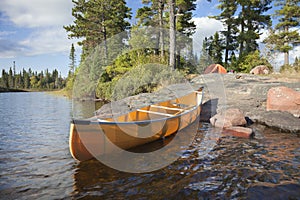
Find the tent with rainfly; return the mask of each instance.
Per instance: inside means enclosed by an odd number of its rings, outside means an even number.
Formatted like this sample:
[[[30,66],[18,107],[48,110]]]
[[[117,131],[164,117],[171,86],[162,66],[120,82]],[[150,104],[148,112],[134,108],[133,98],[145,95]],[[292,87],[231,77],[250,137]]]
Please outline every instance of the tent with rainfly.
[[[226,74],[227,72],[227,71],[222,65],[218,64],[212,64],[210,65],[204,70],[204,74],[213,73]]]

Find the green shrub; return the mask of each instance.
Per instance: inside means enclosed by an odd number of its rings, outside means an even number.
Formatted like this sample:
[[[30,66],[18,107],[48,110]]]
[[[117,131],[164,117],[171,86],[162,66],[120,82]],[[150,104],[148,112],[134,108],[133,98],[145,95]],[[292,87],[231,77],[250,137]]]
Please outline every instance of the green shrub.
[[[140,65],[134,68],[123,76],[122,78],[117,81],[113,91],[112,100],[118,100],[123,98],[141,93],[153,92],[158,88],[166,86],[172,84],[181,83],[184,81],[184,77],[182,73],[177,70],[172,70],[169,66],[158,64],[146,64],[144,65]]]

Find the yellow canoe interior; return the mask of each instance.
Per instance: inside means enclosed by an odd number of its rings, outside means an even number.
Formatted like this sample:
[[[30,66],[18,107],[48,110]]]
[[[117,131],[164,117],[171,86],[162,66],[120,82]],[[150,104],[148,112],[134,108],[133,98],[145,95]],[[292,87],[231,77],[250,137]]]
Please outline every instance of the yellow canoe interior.
[[[115,147],[123,149],[128,149],[151,142],[164,137],[167,137],[186,127],[197,119],[200,114],[200,112],[203,94],[202,87],[200,89],[181,97],[152,105],[142,108],[120,116],[116,118],[99,119],[96,117],[84,120],[73,120],[70,129],[70,138],[69,142],[71,155],[77,160],[81,161],[88,160],[96,156],[100,155],[113,153],[116,149]]]

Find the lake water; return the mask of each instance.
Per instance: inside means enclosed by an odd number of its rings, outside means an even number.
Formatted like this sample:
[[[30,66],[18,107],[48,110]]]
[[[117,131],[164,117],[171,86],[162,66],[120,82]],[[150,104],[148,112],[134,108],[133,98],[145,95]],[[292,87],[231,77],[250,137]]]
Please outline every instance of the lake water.
[[[245,139],[229,137],[218,139],[213,136],[216,131],[207,124],[200,124],[196,138],[191,145],[177,161],[167,167],[151,173],[135,174],[120,172],[105,166],[96,160],[92,160],[80,163],[75,161],[70,155],[68,146],[69,132],[69,124],[73,115],[72,102],[66,98],[36,92],[38,93],[0,93],[0,199],[7,199],[242,199],[260,199],[264,198],[273,199],[300,199],[300,138],[296,135],[281,133],[277,131],[266,129],[262,132],[258,132],[254,139]],[[216,143],[206,157],[198,155],[203,147],[203,136],[210,136],[208,140]],[[150,149],[163,143],[159,141],[142,147]],[[86,112],[85,107],[78,104],[75,112]],[[264,130],[259,125],[257,129]]]

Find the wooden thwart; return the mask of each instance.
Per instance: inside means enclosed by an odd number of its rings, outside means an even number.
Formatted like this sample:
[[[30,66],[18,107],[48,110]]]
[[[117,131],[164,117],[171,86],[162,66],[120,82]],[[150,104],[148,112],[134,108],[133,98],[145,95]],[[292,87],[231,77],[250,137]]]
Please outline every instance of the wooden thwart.
[[[169,114],[165,113],[157,112],[147,110],[143,110],[139,109],[136,111],[141,112],[152,114],[161,115],[170,117],[175,116],[173,114]]]
[[[159,108],[169,110],[174,110],[181,111],[184,109],[180,108],[174,108],[163,106],[155,105],[151,105],[151,107],[155,108]]]

